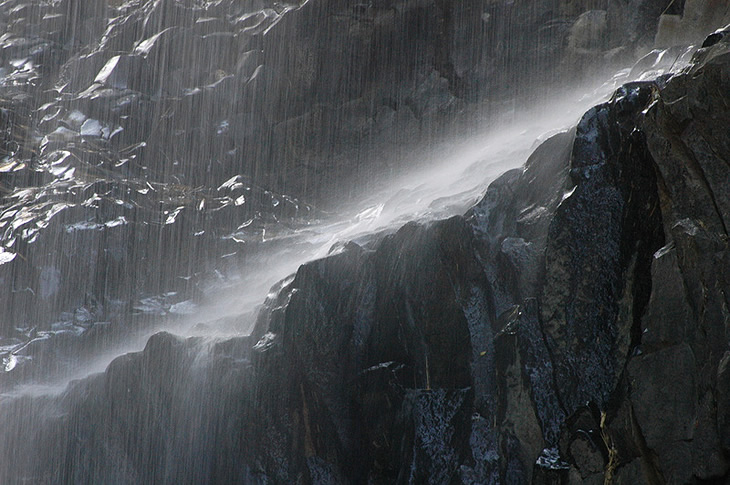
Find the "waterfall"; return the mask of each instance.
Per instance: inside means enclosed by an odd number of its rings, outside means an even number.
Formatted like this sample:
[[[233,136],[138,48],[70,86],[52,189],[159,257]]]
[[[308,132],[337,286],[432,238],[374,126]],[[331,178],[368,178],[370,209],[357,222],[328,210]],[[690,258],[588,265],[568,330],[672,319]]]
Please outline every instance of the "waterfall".
[[[602,145],[604,124],[618,145],[641,151],[634,174],[654,187],[652,146],[639,122],[677,73],[698,65],[698,42],[730,14],[698,5],[661,7],[647,1],[635,13],[597,3],[590,9],[559,1],[545,3],[417,1],[391,2],[180,0],[7,0],[0,3],[2,61],[0,77],[0,302],[0,483],[363,483],[521,483],[584,468],[566,458],[559,436],[570,416],[604,412],[617,384],[612,357],[593,395],[575,362],[550,322],[561,317],[562,286],[543,281],[573,281],[562,272],[560,236],[583,242],[571,205],[595,201],[577,173],[580,142],[624,167],[623,148]],[[632,253],[621,231],[620,282],[605,283],[624,292],[616,314],[621,352],[638,351],[633,320],[650,300],[648,253],[659,241],[658,194],[639,195],[617,183],[624,223],[653,206]],[[681,45],[673,45],[670,32],[685,25]]]

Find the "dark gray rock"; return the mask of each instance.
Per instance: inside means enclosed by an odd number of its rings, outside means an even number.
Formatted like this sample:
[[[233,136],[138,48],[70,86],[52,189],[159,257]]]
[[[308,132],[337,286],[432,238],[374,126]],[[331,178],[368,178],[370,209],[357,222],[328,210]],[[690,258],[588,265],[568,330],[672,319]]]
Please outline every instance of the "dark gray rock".
[[[678,345],[689,340],[693,334],[696,317],[688,302],[681,272],[677,264],[676,250],[671,243],[655,253],[652,265],[652,291],[648,305],[642,321],[641,348],[643,352],[652,352],[668,346]]]
[[[440,390],[420,390],[408,392],[403,402],[402,419],[406,420],[405,434],[402,438],[403,467],[400,471],[398,478],[399,483],[425,483],[432,484],[451,483],[456,481],[460,464],[464,462],[468,448],[459,440],[459,435],[468,435],[471,430],[471,414],[467,403],[468,391],[448,391]]]
[[[658,196],[651,188],[656,184],[651,159],[641,134],[633,129],[635,121],[649,101],[654,87],[639,84],[621,87],[610,102],[590,110],[578,125],[572,154],[571,177],[575,185],[564,197],[551,222],[545,258],[546,279],[541,298],[540,310],[549,348],[553,356],[560,399],[569,414],[586,402],[593,402],[605,409],[631,349],[643,304],[647,297],[648,262],[661,240],[659,229]]]
[[[730,409],[727,405],[730,401],[728,397],[728,391],[730,391],[730,353],[726,352],[723,356],[718,367],[717,376],[717,428],[721,443],[722,448],[726,453],[730,448],[730,434],[727,432],[730,431]]]
[[[726,476],[730,467],[730,463],[722,450],[720,439],[717,428],[716,405],[712,392],[708,391],[700,400],[696,421],[696,427],[693,437],[692,459],[693,469],[693,475],[702,480],[718,479]]]
[[[695,399],[696,391],[694,375],[696,367],[695,357],[687,344],[681,344],[673,347],[667,347],[655,352],[633,358],[628,367],[628,373],[631,386],[633,407],[637,421],[650,448],[673,448],[677,442],[691,440],[694,432],[696,405]],[[676,380],[678,375],[684,378],[680,381]]]
[[[482,277],[478,263],[470,256],[468,227],[458,217],[427,228],[411,224],[383,240],[375,252],[351,245],[338,255],[302,266],[286,291],[290,296],[281,318],[259,321],[269,328],[254,331],[261,336],[257,358],[263,399],[276,399],[269,405],[282,411],[273,413],[273,433],[295,433],[283,452],[290,456],[321,456],[351,479],[419,481],[424,469],[455,476],[470,447],[469,440],[470,416],[477,410],[489,416],[492,412],[490,355],[479,355],[491,345],[489,298],[474,291]],[[300,466],[295,462],[277,472],[281,476],[297,476]],[[426,422],[441,422],[445,428],[430,436]],[[295,415],[292,424],[275,416]],[[362,457],[356,465],[345,457],[356,455]],[[288,389],[285,400],[274,389]],[[459,424],[451,424],[458,410]],[[419,463],[413,472],[407,463]],[[454,391],[469,388],[474,391]]]
[[[691,68],[678,76],[624,86],[607,102],[588,111],[574,130],[551,137],[534,152],[523,169],[507,172],[489,187],[484,198],[465,215],[426,224],[410,223],[365,245],[343,244],[325,258],[304,264],[267,299],[251,336],[220,341],[156,334],[142,352],[120,356],[102,373],[72,384],[58,396],[9,396],[0,403],[0,481],[50,483],[592,483],[685,483],[728,480],[729,300],[727,124],[728,38],[723,35],[699,51]],[[444,46],[469,43],[453,22],[475,22],[476,7],[429,1],[359,5],[315,1],[289,15],[220,16],[208,26],[189,4],[167,1],[121,6],[107,40],[126,60],[106,78],[77,79],[85,91],[72,94],[86,110],[115,106],[103,121],[123,119],[130,104],[163,113],[166,134],[194,133],[171,153],[201,155],[211,131],[223,141],[219,150],[260,150],[240,146],[223,120],[246,127],[247,115],[261,123],[242,136],[245,141],[287,139],[270,160],[306,158],[342,134],[352,139],[364,134],[378,114],[409,110],[408,118],[427,125],[468,97],[471,84],[508,54],[488,56],[478,49],[453,57]],[[110,176],[84,187],[49,170],[90,169],[87,159],[67,168],[59,158],[34,160],[47,169],[17,168],[31,159],[30,151],[5,134],[2,143],[14,172],[2,181],[29,191],[4,192],[8,251],[84,229],[76,241],[92,261],[77,271],[100,271],[88,292],[106,295],[106,270],[131,286],[140,280],[128,263],[141,261],[152,274],[180,261],[127,252],[130,238],[158,239],[157,252],[209,220],[220,247],[247,239],[265,218],[295,220],[301,207],[295,200],[248,183],[247,171],[212,189],[191,191],[184,181],[193,174],[168,172],[158,184],[137,184],[138,175],[166,165],[129,167],[130,178]],[[200,54],[232,42],[243,54],[263,47],[260,60],[222,59],[210,79],[192,76],[169,90],[183,93],[181,99],[155,99],[162,78],[182,67],[167,57],[174,43],[218,33],[222,25],[240,34],[238,41],[225,35],[202,40]],[[64,271],[43,250],[3,262],[5,284],[25,283],[35,296],[7,296],[8,303],[51,302],[62,294]],[[48,150],[58,153],[94,139],[103,144],[104,130],[61,98],[47,115]],[[415,35],[412,43],[384,58],[371,56],[371,39],[399,46],[401,30]],[[392,99],[379,99],[383,72],[397,64],[406,85],[395,86]],[[68,332],[96,320],[96,306],[87,302],[68,315]],[[361,82],[343,83],[343,72],[326,68],[334,55],[347,55]],[[150,140],[149,146],[129,149],[129,153],[153,159],[171,140]],[[33,106],[20,96],[1,120],[9,124]],[[482,13],[521,12],[517,2],[489,2]],[[14,339],[34,351],[38,331],[23,329]],[[300,141],[317,119],[337,128]],[[287,165],[298,178],[304,165],[316,173],[324,167],[313,154],[302,166]],[[551,2],[535,9],[539,26],[559,4]],[[297,85],[280,96],[266,92],[265,85]],[[176,249],[196,255],[209,249],[187,242]],[[295,39],[303,49],[274,66]],[[144,307],[170,308],[169,301],[143,298]],[[251,219],[250,226],[229,228],[223,219]],[[659,8],[651,2],[630,2],[644,13]],[[308,106],[303,94],[311,88],[321,106]],[[173,114],[177,110],[200,110],[196,120]],[[522,48],[534,58],[543,49],[533,42]],[[277,20],[288,28],[259,37]],[[278,167],[258,167],[264,177],[277,177]],[[101,60],[74,58],[103,72]],[[62,236],[56,246],[64,253],[75,248]],[[308,29],[318,20],[333,28]],[[606,11],[606,30],[611,31],[612,12]],[[125,231],[153,220],[144,231]],[[224,104],[227,94],[246,92]],[[69,46],[80,37],[67,31]],[[145,212],[163,200],[162,210]]]

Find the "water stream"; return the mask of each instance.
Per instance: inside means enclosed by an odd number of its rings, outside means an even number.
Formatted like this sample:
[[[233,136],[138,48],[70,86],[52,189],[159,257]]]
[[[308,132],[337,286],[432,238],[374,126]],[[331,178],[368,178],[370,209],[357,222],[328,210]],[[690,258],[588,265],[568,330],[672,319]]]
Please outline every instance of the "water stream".
[[[537,104],[537,108],[520,112],[511,111],[498,116],[481,135],[451,140],[423,152],[415,152],[402,166],[413,167],[393,176],[375,192],[362,196],[362,200],[344,202],[336,210],[294,227],[278,224],[264,227],[259,237],[264,244],[246,264],[222,282],[212,281],[207,284],[204,297],[196,301],[188,300],[160,308],[160,299],[150,298],[138,307],[141,312],[151,314],[154,322],[141,330],[128,332],[124,339],[102,347],[91,355],[69,356],[51,372],[44,373],[39,382],[24,382],[21,387],[5,390],[13,395],[62,391],[69,381],[102,371],[118,355],[141,350],[150,336],[163,330],[182,335],[201,335],[223,338],[247,333],[252,328],[258,307],[277,282],[294,273],[301,264],[330,254],[348,240],[364,246],[397,229],[407,222],[436,220],[463,213],[480,199],[490,182],[507,170],[521,166],[535,147],[550,136],[573,126],[588,108],[608,98],[617,86],[628,81],[653,77],[666,72],[667,61],[649,66],[639,71],[624,68],[608,80],[576,87],[547,103]],[[12,371],[18,356],[33,340],[11,347],[4,361],[6,372]],[[682,65],[673,63],[668,66],[676,69]]]
[[[157,4],[148,12],[133,9],[130,2],[113,7],[126,15],[147,15],[141,24],[156,35],[141,35],[131,54],[109,57],[101,52],[126,35],[123,15],[110,19],[98,49],[79,56],[77,62],[92,65],[64,75],[63,83],[37,96],[50,100],[37,108],[39,126],[23,128],[25,137],[37,145],[39,152],[16,150],[2,160],[0,169],[16,186],[6,190],[2,177],[3,203],[0,207],[0,266],[26,259],[23,252],[33,243],[51,248],[32,263],[41,270],[34,286],[21,277],[12,280],[7,317],[0,325],[0,383],[0,406],[17,409],[18,403],[39,401],[37,412],[79,380],[104,371],[116,359],[145,348],[154,334],[162,331],[219,342],[250,334],[264,299],[275,296],[278,283],[296,272],[302,264],[338,252],[349,240],[367,248],[410,221],[429,222],[464,213],[483,196],[489,183],[507,170],[521,167],[535,147],[552,135],[572,128],[587,109],[607,99],[618,86],[629,81],[651,79],[680,68],[688,62],[692,48],[651,52],[645,59],[604,79],[584,80],[546,99],[515,102],[510,109],[491,110],[483,126],[471,127],[470,133],[397,155],[390,172],[382,173],[319,210],[289,196],[266,189],[256,181],[209,162],[205,185],[185,168],[185,155],[196,161],[207,149],[221,159],[246,159],[238,150],[264,151],[265,141],[251,148],[236,137],[259,140],[271,135],[250,132],[246,117],[267,118],[268,92],[278,89],[257,62],[258,46],[252,46],[235,65],[238,74],[245,71],[246,85],[255,95],[239,102],[246,109],[244,119],[235,119],[217,88],[236,77],[220,70],[210,77],[185,84],[179,79],[133,79],[134,65],[157,55],[164,59],[169,45],[174,45],[177,26],[166,27],[164,14],[157,31],[148,26]],[[306,1],[225,17],[238,29],[233,37],[269,33],[287,13],[305,5]],[[166,126],[135,126],[134,114],[119,115],[119,125],[104,121],[109,109],[96,104],[115,105],[114,117],[126,111],[129,104],[155,112]],[[17,60],[14,73],[0,72],[6,86],[33,85],[39,75],[31,57]],[[220,118],[192,128],[193,138],[182,140],[174,128],[195,124],[174,117],[192,116],[203,107]],[[216,48],[229,37],[205,33],[214,18],[199,17],[191,28],[201,30],[200,38]],[[113,264],[76,268],[68,252],[84,251],[102,248],[88,258]],[[125,259],[140,254],[150,266],[128,275]],[[54,223],[70,242],[43,239],[43,231]],[[212,126],[221,145],[201,146],[202,132]],[[87,296],[99,285],[105,288],[105,308]],[[118,275],[125,288],[117,293],[103,286]],[[141,160],[165,160],[159,167],[134,165]],[[134,82],[141,82],[150,92],[130,94]],[[114,142],[128,135],[133,143],[120,149]],[[58,313],[65,297],[73,309]],[[255,154],[262,159],[276,158],[277,153]],[[128,241],[135,248],[120,248],[119,240]],[[109,314],[123,321],[98,321]],[[220,2],[208,2],[198,8],[215,8]],[[175,115],[176,104],[191,103]],[[134,295],[128,308],[122,296]],[[0,422],[15,423],[13,415]],[[82,245],[91,237],[91,249]],[[170,96],[168,111],[163,96]],[[138,248],[153,248],[148,255]],[[7,474],[0,463],[0,478]],[[205,55],[195,52],[202,64]],[[97,211],[88,218],[86,209]]]

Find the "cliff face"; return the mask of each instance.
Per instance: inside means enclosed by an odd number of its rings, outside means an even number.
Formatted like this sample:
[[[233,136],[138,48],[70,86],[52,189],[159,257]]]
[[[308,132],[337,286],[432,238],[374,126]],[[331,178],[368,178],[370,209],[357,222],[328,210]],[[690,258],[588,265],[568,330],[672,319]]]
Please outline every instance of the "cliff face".
[[[214,284],[228,285],[255,266],[266,267],[268,250],[324,214],[319,210],[372,191],[413,160],[414,147],[433,146],[456,132],[460,137],[496,114],[534,103],[558,84],[614,67],[650,48],[661,13],[679,15],[683,2],[579,0],[529,1],[485,0],[462,2],[440,0],[314,1],[162,0],[6,0],[0,6],[0,200],[0,326],[0,358],[13,374],[0,373],[0,382],[27,380],[19,374],[48,375],[58,354],[93,353],[97,342],[127,339],[128,331],[193,308]],[[699,6],[714,3],[702,0],[682,20],[697,28],[710,22]],[[682,49],[649,58],[672,64]]]
[[[724,409],[727,366],[727,216],[728,147],[725,130],[728,41],[723,32],[706,40],[691,69],[673,78],[623,86],[609,102],[589,110],[573,132],[557,135],[537,149],[523,169],[507,173],[490,186],[484,199],[467,215],[427,226],[408,225],[373,249],[351,246],[339,255],[303,266],[286,291],[290,296],[282,319],[257,333],[260,379],[279,379],[267,366],[276,361],[292,385],[275,415],[283,418],[270,424],[271,434],[290,437],[277,445],[291,461],[264,465],[281,479],[309,473],[323,463],[352,481],[458,483],[552,483],[557,480],[622,483],[676,483],[727,478],[728,466]]]
[[[728,331],[728,197],[727,86],[730,69],[730,35],[722,30],[706,39],[691,68],[676,76],[622,86],[609,101],[588,111],[573,132],[556,135],[538,148],[522,169],[508,172],[490,186],[484,199],[465,216],[427,225],[410,224],[370,249],[349,245],[340,254],[305,265],[260,318],[253,360],[258,382],[266,389],[263,407],[274,410],[265,435],[277,437],[256,454],[260,468],[280,480],[305,479],[381,483],[582,483],[680,483],[728,479],[727,417]]]
[[[22,398],[3,404],[9,415],[26,417],[3,424],[10,433],[37,430],[32,440],[2,439],[0,456],[15,469],[5,474],[48,483],[94,482],[105,476],[121,483],[684,483],[727,480],[730,475],[730,338],[729,163],[730,31],[710,35],[690,68],[675,76],[622,86],[609,101],[588,111],[574,130],[552,137],[536,149],[523,169],[508,171],[491,185],[482,201],[465,215],[425,225],[413,223],[364,247],[351,243],[325,258],[304,265],[267,300],[252,336],[218,343],[158,334],[143,352],[118,358],[105,373],[74,384],[58,398]]]

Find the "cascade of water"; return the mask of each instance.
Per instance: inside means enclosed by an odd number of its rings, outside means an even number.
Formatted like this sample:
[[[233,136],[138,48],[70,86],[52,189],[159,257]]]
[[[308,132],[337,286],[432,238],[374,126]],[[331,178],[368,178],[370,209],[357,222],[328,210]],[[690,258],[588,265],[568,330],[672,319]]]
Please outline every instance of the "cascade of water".
[[[285,156],[261,147],[280,129],[296,117],[265,126],[258,121],[298,107],[300,93],[292,94],[291,106],[269,94],[279,79],[257,60],[263,51],[247,40],[244,53],[230,66],[237,74],[213,70],[207,78],[187,79],[180,64],[167,60],[185,25],[212,52],[228,42],[249,35],[267,34],[305,3],[277,3],[249,11],[243,6],[219,16],[175,17],[179,5],[169,2],[133,2],[107,6],[121,15],[110,18],[97,49],[80,52],[66,63],[58,85],[43,93],[17,94],[9,107],[36,110],[38,124],[24,129],[25,146],[37,146],[39,153],[20,153],[7,139],[8,153],[0,165],[3,199],[0,214],[0,266],[25,258],[24,249],[38,240],[45,228],[56,223],[71,239],[70,250],[92,232],[104,254],[92,256],[104,262],[81,288],[62,288],[66,272],[80,273],[67,281],[83,281],[85,268],[72,268],[74,259],[46,254],[36,283],[14,288],[8,301],[20,303],[24,293],[48,306],[26,312],[35,318],[55,312],[62,295],[76,292],[76,309],[46,327],[0,322],[12,335],[1,335],[0,404],[16,410],[25,400],[35,402],[42,414],[54,414],[53,397],[67,391],[70,382],[114,367],[113,360],[166,339],[150,336],[161,331],[210,339],[197,358],[204,360],[220,340],[246,336],[254,326],[257,310],[272,289],[304,263],[336,253],[350,240],[366,248],[409,221],[432,221],[463,213],[482,197],[488,184],[506,170],[521,166],[538,143],[574,125],[586,109],[606,99],[621,83],[658,76],[683,67],[693,49],[655,50],[632,69],[623,69],[607,80],[584,82],[531,109],[491,110],[488,126],[476,135],[459,137],[401,156],[397,168],[359,194],[322,211],[251,181],[244,175],[227,176],[249,163],[241,152],[258,162]],[[115,278],[130,287],[143,280],[151,289],[119,312],[133,324],[106,334],[86,298],[98,281],[108,294],[107,307],[123,299],[104,286]],[[1,71],[6,86],[41,78],[33,57],[12,60],[14,72]],[[458,83],[457,70],[435,54],[436,62],[445,74],[439,81],[423,81],[432,97],[443,95],[443,83],[456,92],[468,89]],[[223,257],[199,273],[181,253],[205,252],[212,239]],[[237,75],[245,78],[246,94],[230,102],[240,104],[241,113],[227,107],[225,84],[238,82]],[[166,279],[193,280],[203,273],[193,286],[199,295],[191,297],[183,290],[162,292]],[[134,126],[134,110],[153,111],[163,126]],[[125,275],[126,258],[148,258],[151,268]],[[306,85],[306,53],[293,55],[297,80]],[[185,157],[206,159],[208,176],[203,177],[185,164]],[[214,24],[222,19],[236,25],[235,35],[217,37]],[[190,2],[190,10],[223,8],[224,2]],[[199,125],[179,119],[197,111],[212,118]],[[265,182],[283,175],[245,166]],[[202,144],[204,130],[213,130],[222,145]],[[91,31],[64,32],[71,47],[77,36],[95,36]],[[115,239],[115,235],[137,246],[127,255]],[[140,35],[127,32],[133,16],[139,16]],[[432,109],[409,97],[414,113]],[[133,50],[123,51],[125,37],[136,35]],[[178,128],[199,138],[176,141]],[[206,63],[205,52],[195,51],[190,57]],[[21,105],[35,95],[45,103]],[[125,53],[109,57],[110,45]],[[131,219],[149,211],[152,219]],[[180,243],[191,236],[205,242]],[[146,254],[139,247],[154,247],[153,254]],[[87,336],[91,327],[103,337]],[[74,65],[92,65],[74,72]],[[83,333],[84,344],[73,343]],[[136,135],[147,130],[144,142]]]
[[[537,108],[502,113],[481,135],[454,139],[423,151],[412,153],[403,166],[419,169],[404,169],[358,201],[339,206],[337,210],[293,227],[271,224],[269,232],[265,225],[260,232],[261,241],[271,244],[261,250],[233,275],[222,282],[213,280],[207,284],[205,298],[195,302],[189,300],[167,306],[167,312],[157,313],[160,303],[156,298],[141,302],[140,311],[148,310],[156,316],[156,322],[139,333],[131,332],[120,342],[100,349],[94,354],[66,362],[67,367],[41,377],[44,385],[28,383],[22,388],[37,393],[45,389],[50,392],[61,391],[69,381],[103,370],[117,356],[141,349],[151,334],[164,330],[186,335],[235,335],[247,332],[253,324],[256,310],[275,283],[295,271],[300,264],[330,254],[347,241],[365,244],[395,230],[407,222],[434,220],[462,213],[479,200],[488,184],[506,170],[521,166],[534,148],[551,135],[571,127],[588,108],[606,99],[619,85],[633,80],[650,79],[685,66],[693,49],[654,51],[635,68],[621,70],[607,80],[577,86]],[[17,357],[33,340],[5,346],[4,364],[6,373],[12,371],[17,363]],[[232,179],[224,185],[236,182]]]

